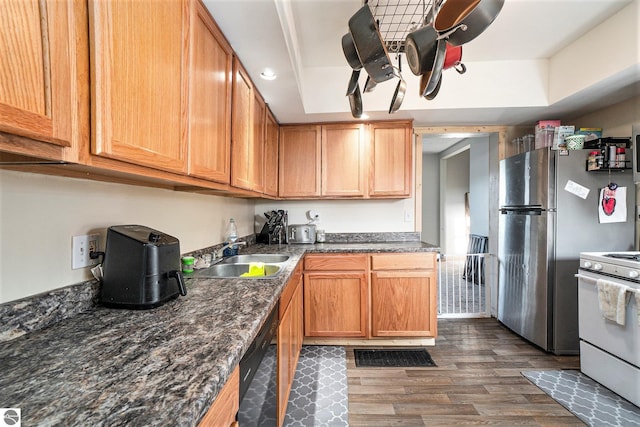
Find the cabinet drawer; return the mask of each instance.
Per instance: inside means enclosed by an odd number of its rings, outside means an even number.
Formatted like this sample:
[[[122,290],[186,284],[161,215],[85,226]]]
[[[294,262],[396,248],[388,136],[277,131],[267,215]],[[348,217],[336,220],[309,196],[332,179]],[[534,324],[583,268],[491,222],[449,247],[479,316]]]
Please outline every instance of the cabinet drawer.
[[[342,271],[365,270],[367,269],[367,254],[358,254],[320,255],[312,254],[310,255],[306,255],[304,261],[304,270],[321,271]]]
[[[371,266],[372,270],[412,270],[416,269],[425,270],[435,269],[436,254],[432,252],[426,253],[405,253],[383,254],[375,254],[371,256]]]

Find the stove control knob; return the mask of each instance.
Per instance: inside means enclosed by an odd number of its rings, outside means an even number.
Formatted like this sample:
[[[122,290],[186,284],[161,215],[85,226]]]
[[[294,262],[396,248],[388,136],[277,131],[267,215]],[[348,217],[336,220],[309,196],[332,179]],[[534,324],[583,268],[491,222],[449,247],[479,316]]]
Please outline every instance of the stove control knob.
[[[629,272],[629,278],[634,279],[638,278],[640,275],[640,273],[637,271],[633,270]]]
[[[597,271],[602,270],[603,267],[602,266],[600,263],[595,263],[593,266],[593,270]]]
[[[592,267],[592,263],[589,261],[585,261],[583,265],[585,269],[586,268],[590,268]]]

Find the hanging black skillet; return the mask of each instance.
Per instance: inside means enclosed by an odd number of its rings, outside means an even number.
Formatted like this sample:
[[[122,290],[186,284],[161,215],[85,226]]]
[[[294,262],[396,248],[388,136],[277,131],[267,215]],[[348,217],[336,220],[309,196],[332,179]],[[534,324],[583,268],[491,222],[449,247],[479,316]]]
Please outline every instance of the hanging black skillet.
[[[366,2],[349,20],[349,30],[361,63],[371,78],[377,83],[383,82],[392,78],[393,74],[387,50],[380,34],[378,26],[375,21],[371,10]]]
[[[362,97],[358,82],[360,70],[353,70],[349,83],[346,96],[347,95],[349,99],[350,107],[352,114],[353,118],[359,118],[363,115]]]

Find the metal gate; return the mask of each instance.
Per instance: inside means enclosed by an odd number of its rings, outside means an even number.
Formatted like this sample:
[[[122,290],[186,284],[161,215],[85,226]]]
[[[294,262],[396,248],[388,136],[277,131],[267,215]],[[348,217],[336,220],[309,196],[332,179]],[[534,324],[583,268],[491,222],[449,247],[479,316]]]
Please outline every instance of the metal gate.
[[[438,317],[444,318],[461,317],[490,317],[487,289],[485,281],[485,257],[489,254],[483,253],[469,253],[458,255],[440,255],[438,271]]]

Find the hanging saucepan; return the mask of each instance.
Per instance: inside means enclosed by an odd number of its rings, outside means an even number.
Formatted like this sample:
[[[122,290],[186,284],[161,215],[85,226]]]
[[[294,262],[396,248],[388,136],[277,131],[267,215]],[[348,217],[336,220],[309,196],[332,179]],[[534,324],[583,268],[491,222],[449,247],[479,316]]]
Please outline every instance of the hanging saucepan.
[[[389,110],[389,114],[396,112],[400,107],[403,101],[406,90],[406,84],[401,74],[401,58],[398,54],[398,66],[397,70],[394,66],[394,74],[400,79],[397,85],[393,96]]]
[[[346,33],[342,38],[342,44],[343,52],[348,63],[353,70],[361,70],[362,66],[350,33]]]
[[[394,75],[386,47],[379,32],[378,27],[368,5],[364,4],[349,20],[349,29],[361,63],[369,75],[377,84],[391,79]]]
[[[443,67],[443,71],[453,67],[460,74],[464,74],[466,71],[466,66],[461,62],[462,58],[462,46],[453,46],[447,42],[445,57]]]
[[[430,75],[425,89],[422,93],[422,96],[426,96],[432,93],[435,89],[440,79],[444,64],[446,53],[447,37],[459,30],[464,30],[465,26],[461,24],[444,33],[439,35],[435,44],[435,52],[431,66],[426,66],[423,74],[427,71],[432,71]]]
[[[466,30],[465,26],[461,24],[441,34],[436,31],[433,26],[429,25],[424,26],[419,29],[408,34],[405,41],[405,52],[407,56],[407,61],[412,72],[416,75],[421,75],[428,71],[433,69],[434,65],[438,60],[437,55],[445,55],[445,40],[456,32]]]
[[[446,32],[450,29],[460,24],[464,24],[468,27],[466,31],[459,31],[453,34],[449,38],[449,43],[455,46],[464,44],[472,40],[485,31],[488,26],[493,22],[501,10],[504,4],[504,0],[444,0],[433,22],[433,27],[440,33]]]

